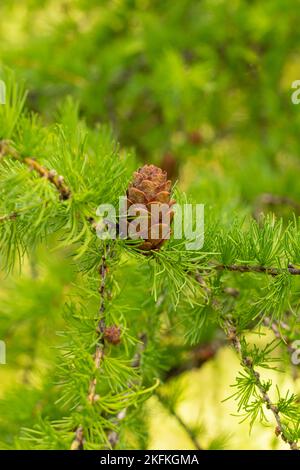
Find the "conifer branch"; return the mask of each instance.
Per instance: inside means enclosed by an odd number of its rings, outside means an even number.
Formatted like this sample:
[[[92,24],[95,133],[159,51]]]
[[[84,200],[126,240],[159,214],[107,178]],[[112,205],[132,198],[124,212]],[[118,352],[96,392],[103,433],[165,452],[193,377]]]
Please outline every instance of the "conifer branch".
[[[34,170],[38,173],[40,177],[48,179],[56,188],[60,195],[60,199],[64,201],[64,200],[68,200],[71,196],[71,191],[64,181],[64,177],[57,174],[55,170],[49,170],[43,166],[38,163],[34,158],[29,157],[25,157],[22,161],[28,166],[30,170]]]
[[[56,188],[60,195],[60,198],[62,201],[67,200],[71,197],[71,191],[69,187],[65,184],[63,176],[57,174],[56,170],[50,170],[40,164],[35,158],[31,157],[23,157],[17,152],[9,141],[0,141],[0,158],[9,157],[13,158],[17,160],[26,165],[29,169],[34,171],[41,177],[49,180]]]
[[[0,223],[5,222],[10,220],[14,220],[18,217],[18,213],[17,212],[13,212],[9,214],[7,214],[5,215],[0,217]]]
[[[280,413],[277,406],[273,404],[273,403],[267,392],[266,388],[263,383],[260,375],[254,368],[252,359],[244,354],[240,339],[239,339],[236,328],[232,324],[228,319],[225,325],[225,331],[227,335],[229,340],[238,354],[241,359],[241,364],[248,372],[254,380],[256,386],[260,393],[261,398],[267,409],[271,411],[275,419],[277,425],[275,431],[276,436],[280,437],[284,442],[289,444],[291,450],[299,450],[298,446],[296,441],[292,441],[288,439],[285,434],[285,430],[281,418]]]
[[[101,363],[104,356],[104,350],[105,344],[104,335],[106,326],[105,315],[105,293],[106,279],[108,270],[107,265],[107,257],[110,251],[109,245],[105,254],[105,247],[104,249],[104,253],[102,256],[102,260],[99,268],[100,280],[100,285],[99,290],[100,296],[99,319],[96,331],[98,336],[98,340],[95,353],[94,359],[95,369],[98,370],[100,369]],[[88,396],[88,400],[92,403],[97,399],[96,392],[97,379],[95,376],[90,383]]]
[[[53,1],[35,2],[22,35],[21,52],[1,33],[5,54],[0,53],[0,60],[14,67],[16,54],[22,52],[21,75],[29,75],[32,55],[37,65],[35,85],[30,93],[29,108],[25,109],[26,92],[10,70],[0,69],[0,265],[13,275],[0,281],[0,340],[9,338],[10,368],[24,370],[24,380],[10,388],[8,376],[4,377],[5,393],[0,401],[0,448],[56,449],[66,446],[75,450],[136,447],[148,448],[142,404],[155,393],[178,429],[182,428],[197,449],[202,449],[201,428],[181,415],[179,387],[167,380],[201,366],[215,356],[228,339],[240,357],[234,396],[250,427],[258,420],[273,427],[278,438],[296,450],[300,444],[299,399],[295,393],[275,391],[261,369],[276,370],[274,351],[296,353],[290,362],[298,362],[297,349],[299,307],[297,277],[300,273],[300,202],[289,188],[296,187],[299,167],[297,129],[288,122],[289,106],[281,106],[281,96],[268,96],[268,113],[262,113],[258,105],[264,87],[257,61],[242,60],[238,69],[230,58],[235,49],[264,60],[268,77],[285,70],[285,57],[298,36],[293,7],[287,10],[271,49],[268,38],[274,29],[278,8],[261,8],[260,14],[269,18],[262,33],[251,42],[237,34],[230,39],[219,15],[211,14],[208,6],[188,0],[169,14],[167,4],[164,10],[154,4],[147,9],[121,1],[117,8],[96,10],[88,1],[63,7],[57,26],[46,32],[39,48],[29,35],[41,18],[41,3],[47,4],[46,12],[52,14]],[[116,241],[101,242],[96,233],[104,226],[106,217],[97,208],[108,203],[116,208],[118,196],[126,192],[128,208],[141,201],[149,203],[148,223],[155,227],[150,208],[166,200],[172,214],[171,186],[151,164],[163,153],[162,163],[172,181],[183,167],[185,187],[200,199],[207,193],[211,208],[205,229],[204,248],[191,250],[189,233],[177,240],[176,229],[168,242],[158,244],[150,232],[142,245],[122,238],[117,224]],[[201,55],[192,40],[179,47],[188,30],[193,38],[207,42],[206,56],[211,70],[203,72],[211,89],[212,79],[216,98],[220,103],[220,112],[208,113],[205,122],[193,127],[199,116],[193,105],[204,93],[195,79],[201,65]],[[143,35],[150,13],[153,26],[160,28],[163,13],[166,37],[158,54],[146,54],[156,46],[152,35]],[[257,7],[241,1],[234,12],[228,11],[238,26],[244,16],[255,17]],[[247,333],[261,328],[273,338],[262,348],[247,342]],[[44,273],[38,284],[28,277],[30,257],[34,250]],[[19,10],[0,6],[9,31],[19,27]],[[127,30],[133,15],[138,14],[141,27],[131,35]],[[220,46],[208,30],[210,25],[220,29],[224,44]],[[175,187],[173,191],[180,207],[190,199]],[[146,165],[136,172],[128,188],[129,175],[141,157]],[[116,41],[110,26],[122,17],[122,24]],[[28,384],[28,372],[39,363],[46,366],[33,368],[38,383]],[[158,382],[145,389],[158,375],[167,386],[155,392]],[[54,101],[60,101],[56,124],[51,118]],[[72,33],[85,17],[87,25],[79,36]],[[108,45],[111,59],[93,52]],[[116,128],[120,141],[130,142],[130,149],[120,147],[114,137]],[[127,54],[133,40],[141,44],[137,53]],[[54,75],[48,67],[48,57],[57,57]],[[245,157],[240,159],[236,143],[244,141]],[[84,99],[80,104],[65,96],[68,91]],[[88,64],[92,72],[83,85],[81,77]],[[101,87],[95,87],[95,79],[105,66]],[[211,92],[204,95],[204,108],[211,108]],[[78,50],[75,75],[70,51]],[[20,280],[15,266],[25,264],[24,276]],[[217,438],[204,448],[218,448],[222,435]],[[235,94],[237,75],[243,78],[239,95]],[[100,125],[94,101],[102,102]],[[221,67],[225,74],[220,84],[214,78]],[[203,147],[211,149],[211,158],[204,162]],[[254,83],[258,88],[257,100],[250,99]],[[298,370],[284,361],[284,373]],[[193,151],[194,159],[186,166],[185,155]],[[202,28],[193,21],[200,14],[204,17]],[[171,48],[165,48],[168,36],[176,38]],[[185,31],[179,28],[183,12],[186,17]],[[112,126],[104,126],[105,114],[112,119]],[[283,218],[259,215],[275,211]],[[204,182],[197,189],[199,168]],[[59,359],[53,357],[52,348],[59,349]],[[219,144],[226,145],[228,151],[219,153]],[[122,341],[122,352],[111,350]],[[252,198],[252,218],[246,216]],[[235,97],[229,104],[226,95],[234,93]],[[273,126],[280,108],[279,126]],[[43,125],[46,110],[50,125]],[[68,48],[60,47],[67,37]],[[116,278],[109,270],[116,266]],[[229,288],[226,279],[236,281]],[[232,207],[237,215],[228,217]],[[279,60],[272,60],[275,49]],[[117,298],[110,304],[112,292]]]
[[[107,437],[110,444],[111,449],[115,449],[119,441],[119,434],[117,431],[113,430],[109,432]],[[113,422],[117,425],[121,423],[125,418],[127,414],[127,408],[124,408],[126,409],[120,411],[114,419]]]
[[[74,440],[72,443],[70,451],[71,450],[84,450],[84,436],[83,427],[81,426],[79,426],[76,431]]]
[[[240,265],[236,264],[230,265],[219,264],[214,266],[214,269],[221,271],[228,271],[242,273],[261,273],[273,276],[275,277],[284,273],[288,273],[292,275],[300,275],[300,269],[290,265],[286,268],[282,268],[268,267],[256,265]]]
[[[0,160],[4,158],[6,156],[10,156],[16,158],[18,158],[18,155],[16,151],[12,145],[11,141],[7,140],[0,140]]]
[[[131,367],[135,369],[140,368],[141,364],[142,356],[147,344],[147,334],[143,333],[139,335],[140,341],[137,346],[135,354],[132,361]],[[119,441],[119,434],[116,430],[111,430],[108,435],[108,439],[112,449],[115,448]],[[120,411],[114,419],[114,424],[120,424],[125,418],[127,414],[128,409],[124,407],[124,409]],[[130,382],[129,387],[133,386]]]
[[[105,304],[106,295],[105,291],[107,275],[108,271],[107,262],[107,258],[110,252],[110,247],[105,245],[102,257],[101,263],[98,270],[100,277],[100,284],[99,291],[100,295],[99,318],[97,326],[96,331],[98,338],[95,351],[94,358],[94,364],[96,372],[100,369],[104,356],[105,340],[104,336],[106,327],[105,314],[106,305]],[[88,396],[87,398],[90,403],[93,404],[97,401],[98,397],[96,393],[97,379],[95,375],[89,383]],[[77,429],[75,433],[75,438],[71,445],[71,450],[78,450],[75,443],[78,443],[78,436],[83,436],[84,431],[81,424]],[[83,443],[83,439],[81,439],[80,444],[80,449],[83,450],[84,448]]]
[[[203,448],[198,441],[193,430],[189,428],[189,427],[180,416],[173,407],[168,404],[167,402],[161,395],[157,390],[155,394],[159,401],[164,407],[176,420],[180,426],[185,432],[187,434],[197,450],[204,450]]]

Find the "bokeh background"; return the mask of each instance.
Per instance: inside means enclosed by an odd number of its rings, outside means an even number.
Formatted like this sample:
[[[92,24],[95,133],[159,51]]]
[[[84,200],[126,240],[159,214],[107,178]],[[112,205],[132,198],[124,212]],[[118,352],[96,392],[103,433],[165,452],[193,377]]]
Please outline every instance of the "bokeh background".
[[[163,0],[2,0],[0,6],[0,65],[12,67],[18,78],[25,80],[29,92],[27,104],[30,109],[41,114],[44,121],[53,122],[58,104],[70,95],[78,100],[82,117],[92,126],[99,122],[110,125],[121,146],[133,149],[139,162],[152,162],[165,168],[174,181],[197,202],[205,202],[207,211],[213,209],[226,219],[237,213],[241,216],[271,209],[286,217],[299,210],[300,186],[296,177],[300,170],[300,107],[292,103],[292,83],[300,77],[300,2],[277,0]],[[72,281],[72,270],[61,255],[56,254],[50,263],[42,264],[42,275],[34,277],[36,266],[28,264],[22,277],[1,278],[0,296],[1,304],[0,338],[7,335],[8,316],[11,309],[18,313],[18,327],[11,327],[10,359],[7,366],[0,366],[0,435],[2,441],[16,433],[13,416],[19,410],[6,410],[5,397],[14,392],[19,381],[27,381],[38,389],[36,396],[28,395],[28,400],[35,399],[37,410],[41,399],[38,392],[40,376],[35,373],[35,369],[47,369],[47,360],[51,361],[51,345],[55,345],[55,331],[59,324],[59,311]],[[239,424],[232,401],[221,402],[229,395],[239,365],[234,353],[225,347],[199,369],[182,375],[176,387],[183,383],[184,395],[176,412],[189,424],[201,423],[203,430],[203,442],[206,446],[232,448],[263,448],[281,445],[275,439],[273,428],[267,429],[257,425],[249,436],[247,423]],[[180,449],[193,448],[193,444],[176,419],[168,414],[154,397],[149,403],[151,419],[151,448]],[[34,420],[32,403],[26,403],[27,396],[22,396],[23,426]],[[288,372],[275,378],[285,389],[293,380]],[[26,303],[18,304],[18,291],[30,292]],[[36,323],[26,324],[27,311],[36,316]],[[265,197],[265,193],[279,196],[276,204]],[[292,201],[291,208],[284,207],[280,200]],[[36,306],[49,304],[47,311]],[[32,353],[37,359],[32,368]],[[299,381],[291,385],[299,389]]]

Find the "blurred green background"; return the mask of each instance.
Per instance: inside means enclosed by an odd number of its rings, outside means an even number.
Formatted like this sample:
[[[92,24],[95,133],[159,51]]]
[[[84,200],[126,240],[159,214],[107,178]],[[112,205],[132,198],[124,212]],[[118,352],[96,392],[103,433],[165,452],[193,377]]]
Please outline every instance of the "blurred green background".
[[[122,147],[133,148],[140,162],[153,162],[165,168],[174,181],[196,201],[205,203],[207,214],[211,208],[226,219],[237,213],[241,216],[269,209],[262,195],[268,192],[295,201],[300,201],[300,187],[298,179],[300,167],[300,106],[291,104],[292,82],[300,78],[300,2],[277,0],[177,0],[99,0],[2,0],[0,6],[0,65],[11,67],[20,79],[25,80],[29,93],[27,103],[29,108],[40,113],[45,121],[53,121],[58,104],[69,94],[78,99],[82,117],[90,124],[109,123]],[[187,393],[178,412],[188,422],[205,422],[206,436],[224,435],[224,445],[230,448],[266,448],[274,441],[274,431],[257,426],[249,437],[247,423],[239,426],[237,418],[229,415],[235,412],[235,403],[221,401],[228,396],[238,364],[235,354],[225,348],[201,369],[184,375],[181,379],[187,386]],[[151,448],[191,448],[192,444],[177,423],[165,415],[159,404],[153,398],[149,405],[152,418]],[[57,327],[59,311],[72,277],[67,265],[54,284],[50,265],[47,269],[39,282],[48,284],[44,294],[51,298],[51,312],[36,312],[50,342],[54,333],[49,322],[53,320],[53,329]],[[14,359],[6,366],[1,366],[1,395],[26,376],[31,343],[14,350]],[[19,282],[26,289],[26,276],[20,280],[1,280],[0,296],[4,313],[11,283]],[[26,331],[26,309],[31,305],[19,305],[16,297],[15,304]],[[288,218],[292,212],[278,204],[275,211]],[[279,379],[285,388],[292,379],[281,375]],[[36,348],[45,348],[45,341],[40,337],[36,342]],[[0,422],[0,434],[5,434],[7,429]]]

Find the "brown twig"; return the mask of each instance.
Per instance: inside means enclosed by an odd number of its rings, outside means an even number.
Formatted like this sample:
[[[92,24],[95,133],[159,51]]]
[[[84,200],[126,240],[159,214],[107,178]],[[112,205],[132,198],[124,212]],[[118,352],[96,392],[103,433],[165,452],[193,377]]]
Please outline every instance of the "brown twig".
[[[239,337],[238,337],[236,329],[228,319],[225,325],[225,330],[227,334],[228,338],[241,359],[241,362],[244,368],[251,374],[255,381],[255,384],[259,391],[262,399],[267,409],[271,411],[275,419],[276,423],[276,428],[275,432],[277,436],[281,438],[284,442],[289,444],[291,450],[298,450],[297,442],[289,440],[285,435],[284,427],[277,406],[273,404],[268,394],[265,389],[259,373],[254,369],[252,359],[244,355]]]
[[[32,170],[36,171],[40,177],[48,179],[56,188],[60,194],[60,198],[62,201],[67,200],[71,197],[71,191],[64,181],[64,177],[60,175],[59,176],[55,170],[49,170],[43,166],[38,163],[34,158],[29,157],[25,157],[22,161]]]
[[[76,430],[74,442],[73,440],[71,447],[71,450],[84,450],[84,435],[83,428],[84,427],[80,426]]]
[[[43,166],[39,163],[32,157],[22,157],[14,148],[11,142],[6,140],[0,142],[0,158],[9,157],[13,158],[19,161],[27,166],[31,170],[35,171],[40,177],[48,179],[56,188],[60,194],[60,198],[62,201],[67,200],[71,197],[71,191],[69,187],[65,184],[63,176],[58,175],[55,170],[50,170]]]
[[[101,278],[99,290],[100,296],[99,319],[98,324],[96,329],[98,336],[98,340],[95,353],[94,360],[96,370],[99,370],[102,360],[104,356],[104,345],[105,347],[104,333],[106,325],[105,318],[105,290],[107,274],[108,270],[107,265],[107,257],[109,253],[109,248],[108,246],[106,254],[103,254],[101,263],[99,268],[100,280]],[[97,378],[95,376],[90,383],[88,396],[88,400],[92,403],[97,400],[97,395],[95,394],[97,382]]]
[[[0,223],[3,222],[5,222],[9,220],[15,220],[17,218],[18,214],[17,212],[13,212],[9,214],[7,214],[5,215],[0,217]]]
[[[282,268],[268,267],[257,265],[241,265],[235,264],[231,265],[217,264],[212,267],[217,270],[221,270],[242,273],[261,273],[273,276],[277,276],[284,273],[288,273],[292,275],[300,275],[300,269],[290,265],[286,268]]]
[[[99,318],[96,330],[98,337],[98,339],[94,356],[94,362],[95,370],[97,371],[100,369],[104,355],[105,342],[104,335],[105,330],[106,326],[105,317],[105,312],[106,304],[105,306],[106,296],[106,283],[108,270],[107,263],[107,258],[110,252],[110,248],[108,245],[106,248],[106,254],[104,251],[102,258],[101,263],[99,267],[100,281],[99,291],[100,295]],[[92,404],[96,402],[99,398],[96,393],[97,379],[96,374],[91,380],[89,384],[88,395],[88,401]],[[71,450],[76,450],[76,442],[78,441],[77,437],[80,429],[80,434],[84,435],[83,434],[84,430],[80,424],[75,433],[75,438],[71,446]],[[81,448],[83,450],[83,440]]]
[[[18,158],[18,155],[16,151],[12,145],[11,141],[7,140],[0,140],[0,160],[6,156],[11,156],[15,158]]]

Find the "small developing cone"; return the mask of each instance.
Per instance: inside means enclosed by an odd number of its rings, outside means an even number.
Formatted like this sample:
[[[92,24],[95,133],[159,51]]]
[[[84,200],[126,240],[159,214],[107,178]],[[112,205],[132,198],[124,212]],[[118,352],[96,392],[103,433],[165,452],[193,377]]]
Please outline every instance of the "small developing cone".
[[[106,341],[114,345],[118,345],[121,341],[121,329],[115,325],[111,325],[113,326],[107,326],[104,330],[104,337]]]

